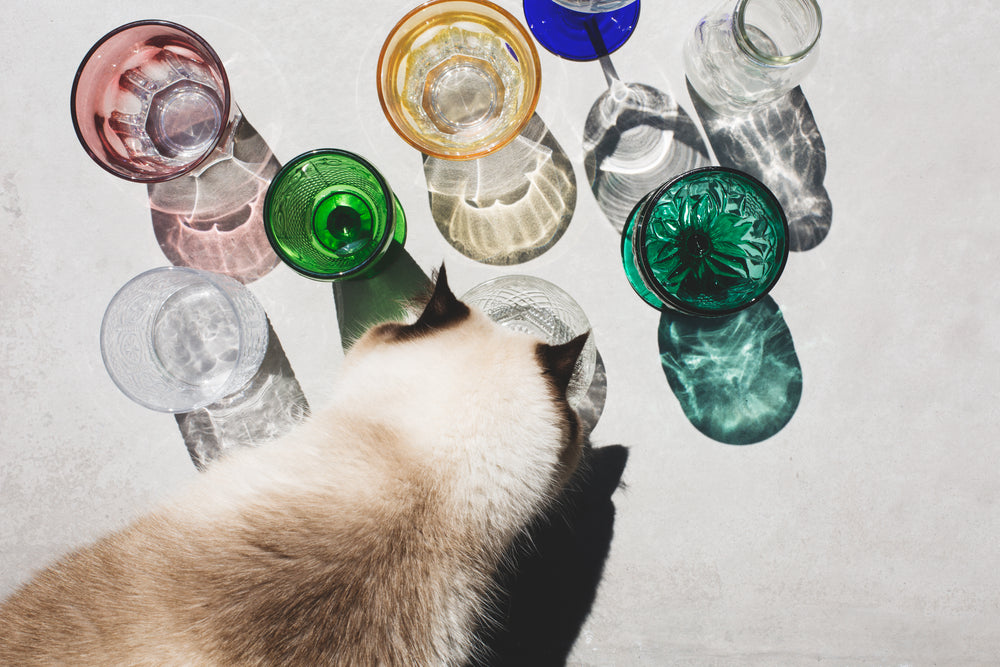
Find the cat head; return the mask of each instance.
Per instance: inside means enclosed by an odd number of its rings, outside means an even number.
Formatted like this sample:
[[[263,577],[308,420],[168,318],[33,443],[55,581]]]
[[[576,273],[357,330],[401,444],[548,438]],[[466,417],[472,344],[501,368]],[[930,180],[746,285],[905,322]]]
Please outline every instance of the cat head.
[[[386,323],[374,326],[356,342],[345,359],[342,386],[352,387],[391,414],[395,427],[412,435],[416,447],[426,448],[423,454],[432,458],[478,461],[516,476],[545,475],[550,483],[560,487],[575,468],[580,456],[582,436],[578,417],[567,402],[566,393],[576,363],[589,334],[582,335],[561,345],[552,345],[496,324],[479,310],[464,303],[452,294],[443,265],[438,273],[433,293],[415,321]]]

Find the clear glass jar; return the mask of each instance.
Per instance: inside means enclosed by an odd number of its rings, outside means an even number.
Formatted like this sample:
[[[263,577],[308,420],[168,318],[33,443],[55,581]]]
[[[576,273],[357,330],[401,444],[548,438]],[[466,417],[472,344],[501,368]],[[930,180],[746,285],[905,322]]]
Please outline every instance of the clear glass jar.
[[[815,0],[737,0],[734,8],[732,0],[727,0],[726,4],[702,18],[685,45],[684,56],[686,73],[692,87],[707,104],[718,112],[729,115],[741,114],[757,106],[774,101],[797,86],[812,68],[818,55],[817,45],[821,30],[821,11]]]

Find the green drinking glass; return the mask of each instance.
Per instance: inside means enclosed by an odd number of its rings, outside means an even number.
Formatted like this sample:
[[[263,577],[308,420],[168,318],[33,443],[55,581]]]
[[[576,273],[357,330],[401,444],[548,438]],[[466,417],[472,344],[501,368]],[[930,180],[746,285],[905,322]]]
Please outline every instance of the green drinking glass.
[[[722,167],[707,167],[686,172],[646,195],[633,209],[623,230],[622,253],[626,276],[634,289],[647,303],[661,310],[670,309],[697,316],[720,316],[737,312],[762,299],[776,283],[784,268],[788,255],[788,226],[783,210],[774,195],[761,183],[746,173]]]
[[[403,246],[406,234],[405,216],[402,207],[384,178],[376,168],[362,157],[348,151],[336,149],[319,149],[302,154],[287,163],[272,180],[265,197],[263,217],[267,237],[279,258],[298,273],[313,279],[330,281],[371,276],[393,241]]]

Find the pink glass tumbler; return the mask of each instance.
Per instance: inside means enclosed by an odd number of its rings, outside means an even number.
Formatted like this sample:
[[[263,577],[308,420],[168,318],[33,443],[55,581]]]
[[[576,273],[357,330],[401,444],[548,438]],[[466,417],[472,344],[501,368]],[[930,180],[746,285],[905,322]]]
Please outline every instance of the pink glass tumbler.
[[[123,25],[104,36],[93,46],[80,65],[72,87],[71,110],[75,130],[85,149],[96,162],[114,175],[132,181],[149,183],[165,181],[191,172],[209,156],[224,137],[238,110],[231,100],[228,79],[221,60],[208,43],[189,29],[167,21],[147,20]]]

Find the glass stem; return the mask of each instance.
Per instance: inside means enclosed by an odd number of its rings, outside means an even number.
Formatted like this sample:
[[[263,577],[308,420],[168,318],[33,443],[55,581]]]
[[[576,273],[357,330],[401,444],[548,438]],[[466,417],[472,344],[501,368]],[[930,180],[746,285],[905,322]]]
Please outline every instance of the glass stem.
[[[611,60],[609,55],[602,55],[599,59],[607,83],[609,88],[613,88],[616,83],[620,83],[620,78]]]

